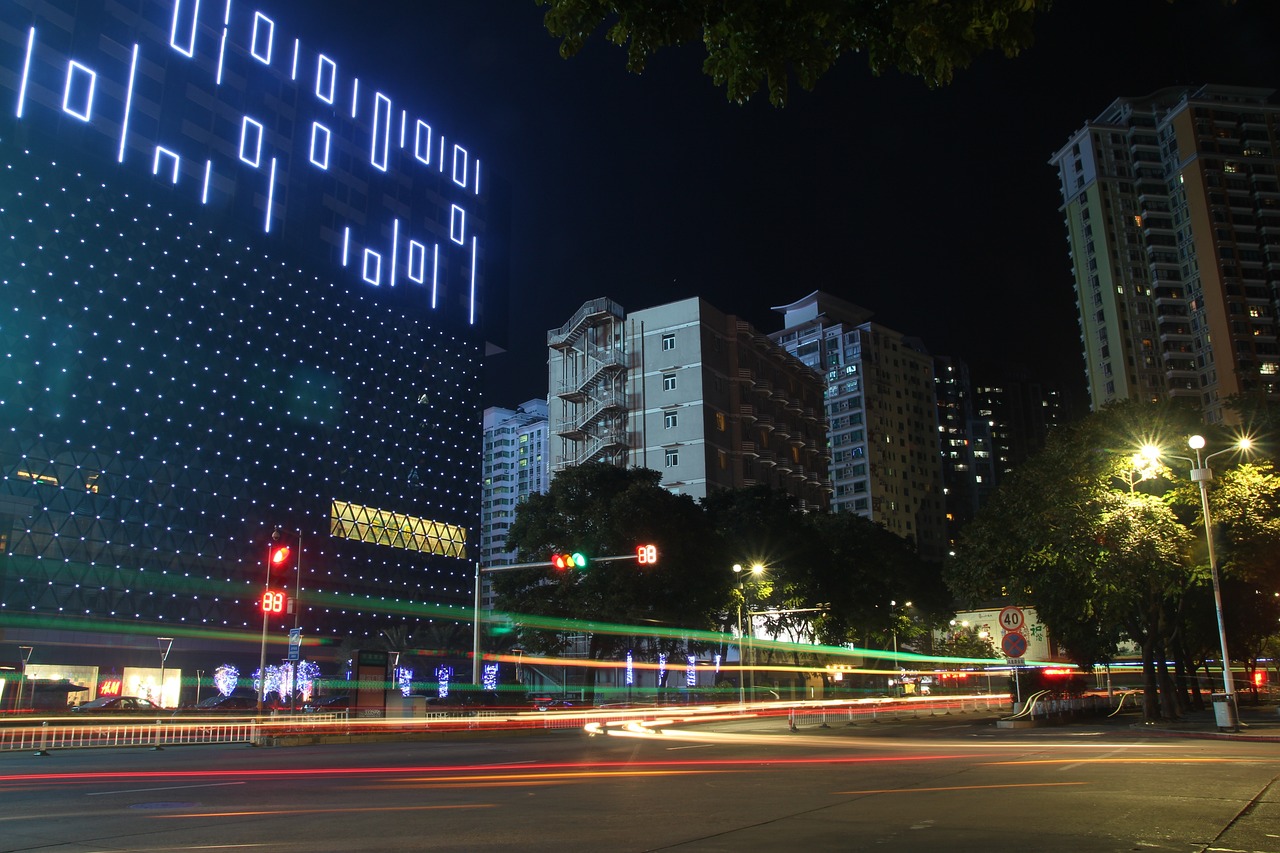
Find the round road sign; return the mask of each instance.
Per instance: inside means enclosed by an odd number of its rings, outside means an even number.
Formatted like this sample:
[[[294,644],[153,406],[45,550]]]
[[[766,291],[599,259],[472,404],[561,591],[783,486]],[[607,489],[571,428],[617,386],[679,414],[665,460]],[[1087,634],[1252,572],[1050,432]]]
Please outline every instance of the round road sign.
[[[1011,632],[1004,635],[1002,639],[1002,651],[1006,657],[1016,658],[1020,658],[1025,655],[1027,648],[1027,640],[1025,636],[1019,633],[1015,633]]]
[[[1020,632],[1025,624],[1025,619],[1023,611],[1019,607],[1013,606],[1009,606],[1002,609],[999,615],[999,621],[1001,626],[1005,631],[1016,632]]]

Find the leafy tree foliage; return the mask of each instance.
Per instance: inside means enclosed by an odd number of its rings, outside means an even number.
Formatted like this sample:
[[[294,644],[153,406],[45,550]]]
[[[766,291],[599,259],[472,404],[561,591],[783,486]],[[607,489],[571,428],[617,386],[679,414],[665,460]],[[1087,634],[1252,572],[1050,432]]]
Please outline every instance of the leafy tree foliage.
[[[657,566],[642,568],[630,561],[593,565],[578,573],[535,569],[492,574],[502,610],[566,619],[565,629],[522,627],[522,640],[532,651],[561,653],[582,621],[665,627],[660,636],[632,636],[612,630],[590,633],[589,656],[617,660],[631,648],[640,659],[656,660],[659,653],[673,654],[685,648],[684,629],[707,629],[729,633],[736,625],[738,608],[774,639],[809,642],[814,624],[821,642],[888,645],[894,631],[903,643],[927,633],[926,622],[950,611],[937,568],[923,563],[905,541],[859,516],[804,513],[787,494],[763,487],[714,492],[700,504],[660,488],[658,472],[589,464],[561,472],[546,495],[535,495],[521,505],[507,541],[525,563],[545,559],[555,551],[576,550],[595,556],[630,554],[637,543],[655,542],[661,555]],[[773,661],[820,670],[822,665],[813,655],[757,650],[761,663]],[[760,577],[748,571],[756,563],[768,568]],[[902,606],[911,599],[918,603],[910,613]],[[734,564],[746,567],[741,575],[731,572]]]
[[[672,494],[658,486],[660,473],[644,469],[624,469],[602,463],[571,468],[557,475],[548,493],[531,496],[519,509],[507,540],[525,562],[547,559],[556,551],[579,551],[591,557],[632,554],[637,544],[656,543],[660,556],[657,566],[640,566],[633,560],[591,564],[584,570],[532,569],[492,575],[503,609],[568,619],[663,626],[673,629],[670,635],[638,642],[635,638],[602,631],[589,634],[589,657],[596,659],[616,657],[635,645],[651,657],[683,648],[679,628],[712,629],[720,628],[720,617],[731,580],[719,563],[714,536],[705,514],[689,496]],[[574,630],[522,630],[522,639],[531,649],[551,653],[563,652]]]
[[[847,53],[864,53],[871,71],[878,75],[891,68],[920,78],[931,87],[949,84],[956,70],[965,68],[977,57],[995,50],[1011,58],[1032,44],[1034,17],[1050,8],[1050,0],[972,0],[963,3],[928,0],[661,0],[534,0],[547,8],[543,22],[551,35],[561,40],[560,52],[565,58],[575,55],[602,26],[608,41],[627,48],[627,69],[639,74],[660,49],[700,42],[707,51],[702,70],[726,90],[727,99],[741,104],[763,88],[775,106],[786,105],[790,77],[807,91]]]
[[[1052,635],[1082,666],[1109,660],[1121,639],[1129,638],[1143,648],[1146,717],[1177,716],[1189,690],[1176,682],[1188,671],[1191,655],[1214,654],[1213,609],[1202,606],[1209,575],[1204,555],[1198,490],[1165,466],[1191,464],[1166,456],[1154,467],[1135,463],[1134,451],[1146,443],[1178,451],[1189,434],[1205,431],[1191,411],[1169,404],[1126,403],[1113,406],[1057,433],[1043,452],[1014,473],[963,536],[957,560],[948,568],[947,581],[963,601],[1004,598],[1033,604]],[[1231,559],[1223,571],[1241,578],[1271,575],[1277,531],[1270,502],[1280,495],[1280,482],[1270,481],[1270,466],[1245,466],[1223,473],[1213,493],[1214,517],[1223,523],[1214,539]],[[1176,674],[1166,670],[1170,658],[1178,662]]]

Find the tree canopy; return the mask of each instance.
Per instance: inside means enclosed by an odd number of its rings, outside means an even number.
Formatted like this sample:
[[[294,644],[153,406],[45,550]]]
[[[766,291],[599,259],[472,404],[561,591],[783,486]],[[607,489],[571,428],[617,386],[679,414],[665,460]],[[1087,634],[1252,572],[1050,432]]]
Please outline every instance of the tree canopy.
[[[1212,656],[1217,647],[1213,608],[1206,606],[1209,575],[1198,488],[1189,483],[1186,437],[1205,431],[1215,446],[1231,447],[1227,433],[1206,430],[1193,411],[1170,404],[1131,402],[1114,405],[1054,434],[1045,450],[1022,466],[1003,485],[962,536],[956,559],[947,569],[947,581],[961,600],[1006,600],[1033,604],[1052,635],[1081,666],[1110,661],[1123,639],[1142,648],[1147,717],[1175,716],[1188,699],[1199,701],[1186,682],[1197,657]],[[1235,467],[1223,460],[1211,497],[1222,573],[1232,583],[1276,577],[1274,552],[1280,540],[1272,511],[1279,486],[1268,463]],[[1134,453],[1145,444],[1166,448],[1157,461],[1144,461]],[[1245,619],[1233,628],[1252,649],[1262,646],[1258,636],[1244,636]],[[1167,661],[1175,660],[1175,673],[1168,672]]]
[[[630,560],[590,564],[582,571],[558,571],[548,567],[493,573],[500,609],[537,616],[521,628],[521,640],[532,650],[553,654],[563,651],[573,635],[589,634],[589,657],[615,660],[630,649],[641,659],[717,644],[696,632],[711,631],[727,637],[735,627],[739,607],[773,639],[888,648],[891,636],[906,641],[926,633],[925,626],[952,615],[938,568],[920,560],[909,543],[858,515],[803,512],[791,497],[763,486],[715,492],[700,503],[660,488],[658,472],[593,463],[559,472],[546,494],[532,496],[520,506],[507,540],[522,562],[540,561],[559,551],[580,551],[592,557],[632,554],[636,545],[653,542],[660,556],[657,565],[643,567]],[[792,650],[788,665],[804,667],[818,662]],[[734,565],[766,567],[760,576],[732,571]],[[911,613],[894,605],[915,601]]]
[[[967,68],[977,57],[996,50],[1011,58],[1032,44],[1035,15],[1048,11],[1052,0],[977,0],[942,3],[930,0],[737,0],[534,0],[547,8],[543,22],[551,35],[561,40],[560,53],[567,58],[577,54],[602,26],[607,41],[626,48],[628,69],[639,74],[660,49],[701,43],[706,52],[702,70],[724,89],[729,100],[742,104],[763,88],[774,106],[785,106],[791,78],[807,91],[846,54],[863,53],[872,72],[878,75],[892,69],[918,77],[931,87],[949,84],[957,70]]]

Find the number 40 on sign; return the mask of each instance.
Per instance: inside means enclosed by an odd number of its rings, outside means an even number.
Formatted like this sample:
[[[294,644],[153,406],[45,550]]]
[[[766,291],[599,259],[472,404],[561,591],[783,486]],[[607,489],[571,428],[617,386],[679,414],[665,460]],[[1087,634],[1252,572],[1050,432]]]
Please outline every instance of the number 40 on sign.
[[[1002,628],[1008,632],[1021,632],[1025,624],[1025,619],[1023,611],[1018,607],[1010,606],[1002,609],[999,616],[999,621]]]

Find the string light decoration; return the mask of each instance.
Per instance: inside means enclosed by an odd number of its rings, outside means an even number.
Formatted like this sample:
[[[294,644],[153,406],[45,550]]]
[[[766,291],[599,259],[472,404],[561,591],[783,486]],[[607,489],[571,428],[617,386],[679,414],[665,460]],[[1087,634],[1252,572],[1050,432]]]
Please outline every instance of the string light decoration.
[[[223,664],[216,669],[213,678],[213,682],[215,687],[221,695],[226,696],[230,695],[239,683],[239,671],[234,665],[228,664]]]

